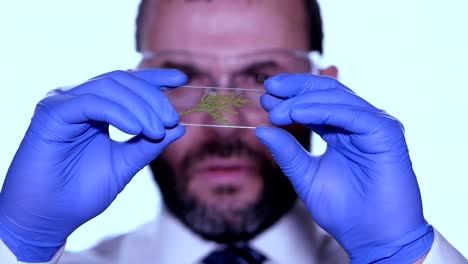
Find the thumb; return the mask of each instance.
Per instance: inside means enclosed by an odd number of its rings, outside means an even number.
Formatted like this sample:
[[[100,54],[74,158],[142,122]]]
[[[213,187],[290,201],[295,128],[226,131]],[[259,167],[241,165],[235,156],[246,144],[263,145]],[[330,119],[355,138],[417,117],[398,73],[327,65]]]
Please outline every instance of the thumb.
[[[298,193],[299,195],[307,193],[314,174],[308,172],[314,171],[317,166],[318,160],[310,155],[290,133],[280,128],[264,126],[256,128],[255,133],[257,137],[270,151],[273,157],[283,172],[289,179]]]
[[[116,170],[119,176],[125,185],[130,181],[135,174],[146,166],[152,161],[159,156],[164,149],[171,143],[183,136],[185,129],[183,126],[179,125],[173,128],[165,130],[165,136],[159,140],[150,139],[142,135],[136,136],[126,142],[114,142],[117,144],[114,159],[116,166]]]

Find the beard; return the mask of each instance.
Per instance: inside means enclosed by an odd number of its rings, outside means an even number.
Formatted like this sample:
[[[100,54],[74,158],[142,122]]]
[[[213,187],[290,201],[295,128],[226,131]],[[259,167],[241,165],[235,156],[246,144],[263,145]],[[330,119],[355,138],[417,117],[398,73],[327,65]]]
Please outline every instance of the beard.
[[[214,139],[199,145],[196,149],[187,153],[178,166],[180,175],[175,175],[175,171],[170,162],[162,155],[150,164],[154,177],[158,184],[165,204],[172,214],[191,230],[205,239],[227,244],[243,241],[248,241],[272,225],[293,207],[297,196],[290,182],[280,169],[265,152],[258,151],[239,139],[221,141]],[[226,158],[233,157],[247,158],[258,164],[263,183],[263,187],[257,199],[249,203],[239,204],[230,203],[220,200],[213,203],[204,203],[198,200],[193,193],[189,192],[187,187],[191,177],[190,169],[196,162],[211,157],[222,157]],[[230,186],[221,186],[217,192],[227,192],[232,191]],[[309,144],[310,140],[305,140],[305,144]],[[237,221],[230,221],[234,216]]]

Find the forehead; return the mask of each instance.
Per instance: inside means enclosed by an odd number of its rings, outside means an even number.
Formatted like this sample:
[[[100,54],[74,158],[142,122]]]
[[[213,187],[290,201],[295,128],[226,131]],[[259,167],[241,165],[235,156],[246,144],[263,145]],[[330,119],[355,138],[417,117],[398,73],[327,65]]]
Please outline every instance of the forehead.
[[[249,52],[257,50],[272,49],[285,49],[306,50],[308,41],[306,33],[306,17],[303,0],[191,0],[151,0],[145,11],[145,20],[142,30],[142,51],[168,49],[186,50],[195,52],[225,55]]]

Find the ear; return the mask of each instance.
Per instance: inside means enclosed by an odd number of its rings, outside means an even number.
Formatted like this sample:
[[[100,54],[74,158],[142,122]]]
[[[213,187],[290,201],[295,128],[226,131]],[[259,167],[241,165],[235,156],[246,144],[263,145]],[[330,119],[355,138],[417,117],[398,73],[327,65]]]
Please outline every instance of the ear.
[[[337,79],[338,79],[338,68],[335,66],[329,66],[329,67],[322,69],[320,69],[319,74],[325,76],[331,77]]]

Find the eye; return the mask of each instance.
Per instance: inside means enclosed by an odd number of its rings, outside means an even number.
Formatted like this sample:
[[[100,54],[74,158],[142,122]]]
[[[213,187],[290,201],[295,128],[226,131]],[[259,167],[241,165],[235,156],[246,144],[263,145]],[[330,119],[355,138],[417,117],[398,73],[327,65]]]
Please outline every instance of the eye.
[[[261,73],[256,73],[255,76],[256,82],[259,84],[263,84],[266,80],[267,79],[270,77],[269,75]]]
[[[197,71],[190,71],[184,70],[186,71],[182,71],[187,75],[188,79],[188,83],[191,85],[198,86],[210,86],[211,84],[211,79],[209,75],[208,74]]]
[[[243,74],[243,81],[247,83],[252,84],[263,85],[264,81],[270,77],[271,77],[271,75],[263,72],[257,71],[248,71]]]
[[[166,68],[175,69],[182,71],[183,73],[187,75],[189,84],[195,86],[206,86],[210,85],[212,81],[212,77],[207,73],[200,69],[194,65],[189,63],[184,63],[169,61],[165,61],[161,66],[162,68]]]

